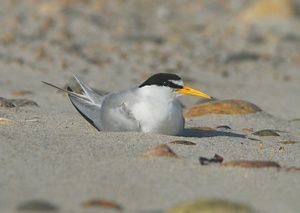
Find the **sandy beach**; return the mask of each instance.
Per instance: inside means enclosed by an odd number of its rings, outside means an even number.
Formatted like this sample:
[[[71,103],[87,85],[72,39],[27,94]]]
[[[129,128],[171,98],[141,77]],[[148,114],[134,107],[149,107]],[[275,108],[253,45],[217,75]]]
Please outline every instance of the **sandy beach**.
[[[78,0],[52,1],[31,0],[27,1],[11,1],[1,0],[0,15],[0,194],[0,212],[73,212],[165,213],[180,204],[201,200],[223,200],[245,206],[248,212],[275,213],[279,212],[294,213],[300,212],[300,44],[300,2],[283,0],[279,8],[269,7],[251,13],[251,8],[265,8],[250,0],[237,1],[168,1],[163,3],[159,1],[82,1]],[[102,93],[113,92],[137,86],[151,75],[160,72],[170,72],[181,76],[186,84],[205,92],[219,100],[243,100],[256,105],[262,111],[246,114],[235,113],[223,114],[208,113],[186,118],[186,132],[180,136],[172,136],[131,132],[99,132],[85,121],[73,107],[65,94],[44,85],[42,81],[50,82],[62,87],[69,85],[76,89],[72,73],[78,75],[88,84]],[[198,157],[211,158],[216,154],[222,156],[224,163],[239,160],[271,161],[279,164],[280,168],[268,167],[264,168],[225,166],[221,163],[201,165]],[[145,157],[146,152],[165,143],[178,157]],[[194,97],[181,97],[186,112],[195,104],[204,101]],[[274,136],[266,136],[254,133],[263,129]],[[278,4],[271,0],[264,0],[265,4]],[[172,141],[188,141],[190,145],[177,143]]]

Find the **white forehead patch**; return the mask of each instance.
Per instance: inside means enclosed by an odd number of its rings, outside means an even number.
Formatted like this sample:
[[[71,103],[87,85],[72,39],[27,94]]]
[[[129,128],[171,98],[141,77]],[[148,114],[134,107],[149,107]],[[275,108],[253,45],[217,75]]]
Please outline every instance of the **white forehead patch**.
[[[181,86],[184,86],[184,84],[182,80],[168,80],[174,84]]]

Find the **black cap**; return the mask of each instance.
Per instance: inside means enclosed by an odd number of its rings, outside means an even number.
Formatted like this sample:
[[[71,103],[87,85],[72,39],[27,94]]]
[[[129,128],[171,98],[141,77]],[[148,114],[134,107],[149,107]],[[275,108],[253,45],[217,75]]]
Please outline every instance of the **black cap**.
[[[177,81],[182,80],[178,75],[169,73],[158,73],[153,75],[144,82],[139,86],[140,88],[146,86],[155,85],[160,86],[164,86],[173,88],[178,89],[183,88],[183,86],[181,85],[176,84],[172,82],[172,80]]]

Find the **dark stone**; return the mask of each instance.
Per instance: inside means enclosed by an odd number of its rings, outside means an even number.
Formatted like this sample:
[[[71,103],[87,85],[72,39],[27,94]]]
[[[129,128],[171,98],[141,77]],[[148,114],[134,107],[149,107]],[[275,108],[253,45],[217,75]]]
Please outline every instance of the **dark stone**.
[[[232,128],[226,125],[222,125],[220,126],[215,127],[218,129],[227,129],[228,130]]]
[[[9,108],[17,107],[32,106],[37,106],[39,105],[35,102],[27,99],[8,99],[0,97],[0,107],[4,107]]]
[[[218,163],[222,163],[223,161],[223,157],[217,154],[215,154],[213,158],[211,158],[199,157],[199,161],[201,165],[206,165]]]
[[[55,205],[47,201],[39,200],[30,200],[32,201],[27,201],[19,205],[17,208],[20,211],[37,211],[35,212],[45,211],[49,212],[50,211],[58,211],[59,208]]]
[[[15,107],[15,105],[8,100],[4,98],[0,97],[0,107],[11,108]]]

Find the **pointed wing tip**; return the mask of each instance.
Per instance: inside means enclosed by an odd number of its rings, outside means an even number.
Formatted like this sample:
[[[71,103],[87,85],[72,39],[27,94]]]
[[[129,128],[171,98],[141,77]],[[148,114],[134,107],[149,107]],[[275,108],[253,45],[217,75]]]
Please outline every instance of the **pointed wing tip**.
[[[45,81],[41,81],[42,83],[47,85],[51,85],[51,84]]]
[[[70,86],[67,86],[66,90],[72,92],[73,92],[73,91]]]
[[[62,90],[62,89],[57,86],[54,85],[54,84],[43,81],[41,81],[42,83],[47,85],[48,86],[56,88]]]

